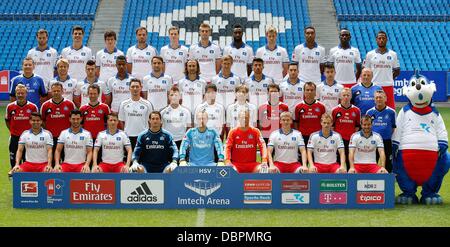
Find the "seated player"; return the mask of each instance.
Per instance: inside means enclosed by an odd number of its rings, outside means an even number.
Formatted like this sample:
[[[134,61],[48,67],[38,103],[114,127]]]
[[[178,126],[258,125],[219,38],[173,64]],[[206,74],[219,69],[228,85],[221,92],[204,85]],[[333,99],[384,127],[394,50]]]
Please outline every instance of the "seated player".
[[[261,133],[258,129],[250,126],[250,111],[243,109],[238,114],[239,123],[238,127],[231,129],[228,135],[225,150],[225,164],[231,166],[240,173],[260,173],[275,172],[277,171],[275,167],[268,168],[267,159],[267,149]],[[256,162],[257,154],[257,147],[259,147],[262,163]]]
[[[293,122],[292,115],[290,112],[284,112],[280,114],[281,128],[271,133],[268,145],[268,159],[271,167],[275,166],[281,173],[308,173],[307,160],[307,154],[303,138],[301,133],[291,127]],[[302,163],[298,162],[299,152],[301,155]]]
[[[203,111],[202,112],[198,112],[196,116],[197,118],[198,127],[189,129],[184,136],[181,144],[180,153],[180,166],[215,166],[216,164],[214,161],[214,151],[216,152],[218,159],[218,165],[223,165],[223,161],[224,157],[223,152],[223,147],[222,143],[220,139],[220,135],[213,129],[207,128],[208,116],[207,112]],[[186,160],[186,154],[189,149],[189,164]]]
[[[321,116],[321,124],[322,128],[321,131],[316,132],[312,134],[308,142],[307,148],[308,160],[310,167],[310,173],[347,173],[344,148],[343,141],[340,134],[331,130],[332,122],[332,117],[326,113]],[[340,166],[337,162],[337,151],[339,152],[340,160]],[[314,153],[314,159],[312,158]]]
[[[353,134],[350,141],[349,150],[349,154],[350,166],[349,173],[388,173],[385,167],[385,163],[386,157],[384,151],[384,147],[383,140],[380,134],[372,131],[372,120],[370,115],[364,115],[361,121],[362,130]],[[380,157],[378,166],[376,156],[377,149]]]
[[[16,164],[11,170],[11,174],[15,172],[52,172],[52,154],[53,138],[50,132],[42,128],[42,116],[37,112],[32,112],[30,118],[31,129],[24,131],[19,138],[17,154],[16,155]],[[26,151],[26,161],[20,164],[21,159],[24,151]]]
[[[130,140],[123,130],[118,129],[118,125],[119,121],[117,113],[110,113],[107,117],[107,129],[103,131],[99,132],[96,140],[94,145],[93,160],[92,172],[119,173],[127,173],[129,169],[131,161],[132,155],[132,150]],[[101,148],[102,154],[102,162],[97,165],[98,156]],[[123,161],[124,153],[124,148],[127,152],[127,156],[126,165]]]
[[[161,114],[157,111],[150,112],[148,123],[149,129],[140,133],[137,139],[136,147],[133,153],[133,163],[130,170],[134,172],[142,173],[146,172],[155,173],[162,173],[160,172],[168,173],[172,172],[177,166],[178,154],[178,150],[171,134],[165,130],[161,128],[162,124]]]

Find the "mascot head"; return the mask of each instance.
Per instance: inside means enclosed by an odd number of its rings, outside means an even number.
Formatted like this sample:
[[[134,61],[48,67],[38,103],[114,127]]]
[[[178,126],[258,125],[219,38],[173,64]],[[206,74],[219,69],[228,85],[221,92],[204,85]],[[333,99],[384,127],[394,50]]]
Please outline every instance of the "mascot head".
[[[403,89],[403,94],[407,97],[412,105],[418,108],[423,108],[431,104],[431,100],[433,95],[436,90],[436,87],[434,83],[430,83],[427,78],[419,74],[418,70],[416,70],[414,75],[411,78],[407,84],[403,86],[402,91]]]

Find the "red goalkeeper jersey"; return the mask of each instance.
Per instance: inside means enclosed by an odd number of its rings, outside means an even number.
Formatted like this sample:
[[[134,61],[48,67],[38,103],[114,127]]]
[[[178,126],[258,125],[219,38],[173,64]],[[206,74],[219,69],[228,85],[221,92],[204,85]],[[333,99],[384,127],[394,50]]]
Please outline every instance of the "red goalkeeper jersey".
[[[267,162],[267,150],[266,145],[260,131],[256,128],[250,126],[247,130],[243,130],[238,127],[236,127],[229,132],[225,148],[225,159],[231,161],[232,163],[235,162],[243,163],[256,162],[256,156],[257,146],[259,146],[261,155],[262,162]]]

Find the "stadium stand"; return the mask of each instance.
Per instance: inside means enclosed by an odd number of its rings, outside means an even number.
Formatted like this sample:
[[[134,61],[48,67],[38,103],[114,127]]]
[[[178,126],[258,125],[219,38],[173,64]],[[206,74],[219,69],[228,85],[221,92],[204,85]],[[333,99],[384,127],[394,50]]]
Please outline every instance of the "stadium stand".
[[[126,0],[118,43],[119,49],[126,50],[135,43],[135,27],[146,26],[149,31],[148,41],[158,50],[169,42],[168,33],[168,28],[173,25],[180,26],[180,44],[189,45],[198,41],[198,27],[203,20],[212,25],[213,32],[212,37],[222,48],[231,42],[232,25],[239,23],[246,28],[245,41],[252,46],[254,50],[266,44],[265,35],[265,30],[268,25],[274,25],[279,30],[278,43],[287,49],[290,55],[296,45],[304,41],[303,28],[311,23],[308,13],[307,0],[252,0],[248,1],[238,0],[191,0],[185,1],[177,0],[173,1],[143,0]]]

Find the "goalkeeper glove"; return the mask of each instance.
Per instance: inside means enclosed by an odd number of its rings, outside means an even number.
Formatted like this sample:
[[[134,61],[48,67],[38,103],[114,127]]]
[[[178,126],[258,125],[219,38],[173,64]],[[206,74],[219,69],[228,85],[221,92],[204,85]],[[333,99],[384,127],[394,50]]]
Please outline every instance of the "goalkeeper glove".
[[[260,167],[260,173],[269,173],[269,167],[267,163],[262,163]]]
[[[225,166],[224,161],[223,160],[219,160],[217,164],[217,166]]]
[[[188,165],[186,161],[187,160],[181,160],[179,164],[179,166],[187,166]]]

